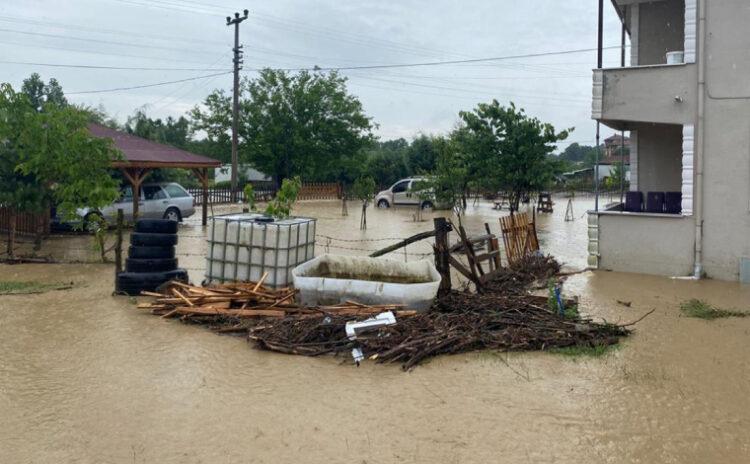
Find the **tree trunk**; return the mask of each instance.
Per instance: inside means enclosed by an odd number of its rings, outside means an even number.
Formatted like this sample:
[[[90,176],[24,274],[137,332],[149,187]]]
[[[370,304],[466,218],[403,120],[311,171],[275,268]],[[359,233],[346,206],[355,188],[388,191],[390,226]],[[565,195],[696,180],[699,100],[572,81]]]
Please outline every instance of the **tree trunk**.
[[[15,246],[16,226],[17,216],[15,207],[10,207],[8,217],[8,229],[7,252],[8,258],[12,260],[15,258],[14,251]]]
[[[361,230],[366,230],[367,228],[366,216],[367,204],[368,203],[364,202],[363,201],[362,208],[360,227]]]
[[[41,250],[42,243],[45,230],[45,218],[43,214],[49,215],[49,207],[45,205],[45,208],[43,209],[44,213],[39,215],[36,219],[36,226],[35,235],[34,246],[33,250],[36,252]]]

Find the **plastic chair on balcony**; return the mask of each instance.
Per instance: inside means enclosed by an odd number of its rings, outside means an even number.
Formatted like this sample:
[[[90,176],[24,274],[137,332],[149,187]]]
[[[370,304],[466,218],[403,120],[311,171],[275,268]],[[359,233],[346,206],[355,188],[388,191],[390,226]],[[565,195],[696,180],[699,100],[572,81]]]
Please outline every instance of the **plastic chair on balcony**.
[[[681,214],[682,193],[678,191],[676,192],[665,192],[665,212],[668,214]]]
[[[626,192],[625,201],[625,206],[624,210],[630,212],[642,212],[643,204],[643,193],[636,191],[630,191]]]
[[[665,192],[648,192],[647,194],[646,211],[650,213],[664,213],[665,196]]]

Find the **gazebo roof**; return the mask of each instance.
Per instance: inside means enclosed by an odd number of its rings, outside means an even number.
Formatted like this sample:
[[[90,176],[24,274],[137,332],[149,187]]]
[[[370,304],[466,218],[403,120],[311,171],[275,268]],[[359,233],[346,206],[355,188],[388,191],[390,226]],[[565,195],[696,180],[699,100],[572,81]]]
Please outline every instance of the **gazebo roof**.
[[[124,159],[113,162],[111,166],[121,168],[182,168],[186,169],[216,167],[222,165],[219,160],[199,155],[180,149],[148,140],[140,137],[113,129],[99,124],[92,123],[87,126],[91,134],[96,137],[112,139],[115,147],[122,152]]]

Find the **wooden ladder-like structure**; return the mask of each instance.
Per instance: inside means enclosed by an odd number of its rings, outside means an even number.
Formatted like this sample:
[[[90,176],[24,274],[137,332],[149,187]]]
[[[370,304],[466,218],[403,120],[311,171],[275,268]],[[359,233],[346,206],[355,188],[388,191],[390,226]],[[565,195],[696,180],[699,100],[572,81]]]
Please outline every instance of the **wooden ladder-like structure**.
[[[506,254],[509,264],[512,265],[539,249],[538,239],[534,222],[529,221],[528,213],[522,213],[499,218],[500,222]]]

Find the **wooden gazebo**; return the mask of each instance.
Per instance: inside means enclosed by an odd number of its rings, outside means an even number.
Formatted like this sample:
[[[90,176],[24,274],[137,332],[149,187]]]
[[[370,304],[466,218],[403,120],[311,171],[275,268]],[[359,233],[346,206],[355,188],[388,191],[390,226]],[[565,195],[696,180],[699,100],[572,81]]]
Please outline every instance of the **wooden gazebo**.
[[[203,199],[202,204],[202,224],[207,225],[208,185],[208,169],[221,166],[220,161],[170,146],[162,144],[93,123],[88,126],[89,130],[95,137],[112,139],[116,148],[123,154],[123,160],[112,161],[112,167],[120,169],[131,184],[133,192],[133,217],[137,218],[141,184],[150,171],[157,168],[179,168],[192,170],[201,182]]]

